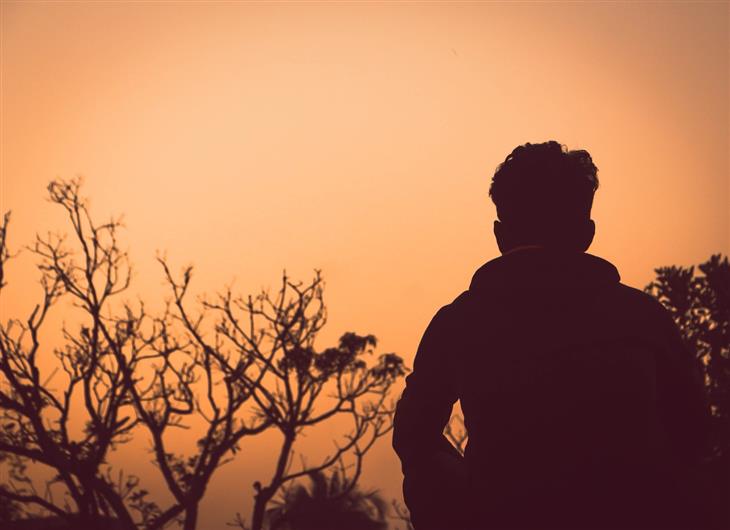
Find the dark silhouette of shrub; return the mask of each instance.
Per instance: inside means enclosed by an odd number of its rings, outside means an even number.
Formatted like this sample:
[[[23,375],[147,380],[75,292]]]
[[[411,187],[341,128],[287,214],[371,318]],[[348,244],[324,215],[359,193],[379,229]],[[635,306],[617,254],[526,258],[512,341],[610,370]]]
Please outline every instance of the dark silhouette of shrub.
[[[386,530],[388,526],[385,519],[388,504],[375,492],[363,492],[353,483],[345,479],[341,471],[335,470],[329,477],[320,471],[309,473],[310,487],[299,484],[293,485],[285,491],[275,507],[268,510],[267,515],[270,530]]]

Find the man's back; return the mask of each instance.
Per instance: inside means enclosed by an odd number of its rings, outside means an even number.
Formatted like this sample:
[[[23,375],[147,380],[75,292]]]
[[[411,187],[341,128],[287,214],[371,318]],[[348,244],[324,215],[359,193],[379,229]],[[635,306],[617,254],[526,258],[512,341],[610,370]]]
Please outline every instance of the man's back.
[[[685,352],[669,315],[649,296],[620,284],[618,273],[609,262],[582,253],[526,247],[489,262],[475,274],[470,289],[437,313],[423,338],[396,417],[394,445],[404,463],[407,496],[417,527],[445,528],[435,515],[420,518],[431,523],[418,525],[418,511],[429,512],[438,501],[438,485],[430,490],[423,480],[436,452],[446,451],[441,433],[455,399],[460,399],[469,438],[464,458],[468,478],[461,495],[467,510],[476,508],[465,523],[472,528],[666,528],[668,524],[684,525],[691,503],[687,498],[688,470],[700,452],[705,413],[701,381],[694,379],[691,357]],[[419,477],[417,487],[408,488],[409,475]]]
[[[677,329],[668,313],[650,296],[620,284],[617,270],[608,262],[587,254],[597,228],[590,212],[599,182],[591,154],[551,141],[517,146],[496,169],[488,191],[498,211],[493,233],[502,256],[478,269],[468,290],[437,313],[424,334],[395,417],[393,444],[404,465],[404,496],[417,529],[484,528],[700,528],[693,513],[702,496],[694,496],[692,474],[704,449],[708,415],[701,380],[691,355],[685,351]],[[460,399],[469,440],[463,461],[442,435],[455,402]]]

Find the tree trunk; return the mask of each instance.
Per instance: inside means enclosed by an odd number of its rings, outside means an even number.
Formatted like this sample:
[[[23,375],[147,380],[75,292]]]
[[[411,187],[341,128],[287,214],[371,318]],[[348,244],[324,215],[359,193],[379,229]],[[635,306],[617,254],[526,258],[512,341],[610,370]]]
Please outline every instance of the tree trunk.
[[[194,530],[196,529],[198,510],[198,502],[193,503],[185,509],[185,516],[184,521],[183,530]]]
[[[255,498],[251,530],[262,530],[267,504],[276,493],[281,485],[281,480],[285,473],[286,467],[296,435],[293,430],[287,430],[284,435],[284,439],[280,451],[275,472],[269,485],[258,490]]]
[[[271,499],[272,495],[267,489],[263,489],[255,496],[251,530],[262,530],[263,528],[264,518],[268,501]]]

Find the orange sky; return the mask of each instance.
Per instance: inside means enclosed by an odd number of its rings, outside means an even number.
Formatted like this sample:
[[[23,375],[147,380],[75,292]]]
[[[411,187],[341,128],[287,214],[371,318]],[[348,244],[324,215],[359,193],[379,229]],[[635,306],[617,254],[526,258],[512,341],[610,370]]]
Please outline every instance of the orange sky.
[[[330,317],[322,346],[348,330],[377,334],[383,351],[397,351],[410,361],[428,318],[467,286],[473,270],[498,253],[490,231],[495,212],[486,192],[495,166],[519,143],[552,139],[592,152],[602,182],[593,208],[598,233],[591,251],[614,262],[629,285],[645,286],[657,265],[698,263],[714,252],[730,252],[728,3],[394,3],[12,2],[2,1],[0,210],[13,210],[10,240],[13,249],[31,242],[34,232],[61,228],[60,215],[45,200],[45,186],[51,178],[83,175],[96,217],[123,212],[127,225],[126,237],[137,272],[133,291],[151,300],[162,298],[161,275],[153,256],[165,249],[173,265],[195,264],[197,292],[212,291],[231,281],[244,293],[275,285],[283,268],[305,280],[314,268],[323,268]],[[204,504],[201,528],[223,529],[237,509],[247,513],[255,472],[243,465],[222,470]],[[10,285],[0,304],[1,319],[22,315],[34,301],[36,273],[27,254],[8,267]],[[370,458],[364,484],[381,488],[389,498],[399,494],[397,461],[384,443]]]

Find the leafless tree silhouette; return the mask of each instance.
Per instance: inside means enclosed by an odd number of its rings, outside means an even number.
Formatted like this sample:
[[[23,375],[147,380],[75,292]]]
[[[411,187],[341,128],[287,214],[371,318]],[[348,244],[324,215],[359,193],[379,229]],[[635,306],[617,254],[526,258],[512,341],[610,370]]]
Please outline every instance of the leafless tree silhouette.
[[[114,476],[106,460],[113,447],[128,440],[131,432],[138,423],[128,391],[131,377],[141,359],[135,354],[126,357],[119,353],[134,335],[138,321],[133,319],[126,323],[105,314],[109,301],[129,286],[131,275],[127,254],[119,248],[116,236],[122,220],[116,219],[97,225],[90,220],[86,203],[78,196],[80,181],[50,183],[48,190],[50,200],[62,207],[68,215],[80,253],[79,261],[64,236],[52,234],[38,238],[30,249],[38,258],[42,298],[26,319],[11,319],[0,324],[0,413],[3,425],[0,434],[0,450],[10,467],[10,482],[0,488],[0,495],[13,501],[36,506],[76,524],[92,527],[100,518],[112,515],[126,528],[136,528],[136,524],[150,519],[157,509],[147,499],[136,478],[119,473]],[[64,381],[58,381],[58,368],[42,380],[39,359],[41,354],[40,331],[51,308],[61,296],[70,296],[74,304],[84,312],[86,319],[76,330],[63,328],[64,346],[53,350]],[[43,491],[37,491],[25,472],[29,461],[42,463],[54,472]],[[5,214],[0,242],[0,285],[6,286],[5,267],[11,256],[7,246],[9,214]],[[75,437],[69,426],[71,416],[84,418],[83,432]],[[65,485],[63,499],[54,499],[54,485]]]
[[[48,186],[50,201],[65,210],[73,230],[71,238],[53,234],[37,238],[30,250],[38,259],[42,297],[27,319],[11,319],[0,324],[0,460],[9,468],[9,480],[0,486],[0,497],[11,514],[19,506],[31,514],[49,513],[74,527],[95,528],[113,519],[118,528],[158,529],[178,520],[186,530],[196,528],[200,503],[216,470],[235,456],[243,439],[274,427],[285,436],[275,471],[267,486],[257,488],[253,524],[261,528],[261,511],[283,485],[310,472],[338,465],[345,469],[346,456],[350,458],[352,485],[358,479],[363,457],[375,441],[390,429],[393,410],[387,396],[392,383],[404,373],[401,358],[387,353],[368,365],[363,358],[375,345],[375,337],[345,333],[338,346],[316,353],[314,339],[326,320],[320,273],[307,286],[284,277],[277,296],[237,297],[229,289],[191,309],[188,299],[193,267],[185,267],[179,277],[172,273],[165,257],[158,257],[171,293],[161,314],[149,314],[143,302],[110,304],[130,286],[132,270],[127,253],[118,246],[121,218],[96,225],[80,192],[81,180],[54,181]],[[111,451],[138,432],[148,433],[154,460],[173,499],[167,507],[159,507],[135,477],[113,468],[108,461]],[[316,465],[292,469],[293,444],[301,431],[342,413],[352,417],[353,429],[329,457]],[[41,343],[39,334],[49,312],[62,296],[68,299],[83,316],[77,328],[63,326],[63,346],[53,349],[56,370]],[[205,430],[190,455],[175,454],[168,449],[170,436],[191,423],[202,424]],[[0,290],[6,283],[6,264],[12,257],[7,245],[8,213],[0,226]],[[31,462],[45,466],[53,472],[42,491],[37,490],[26,469]],[[323,393],[330,383],[335,392],[332,399]],[[72,427],[83,419],[82,433]]]
[[[271,477],[264,483],[257,480],[254,484],[255,493],[251,529],[262,529],[268,503],[291,482],[331,468],[340,468],[345,490],[353,488],[361,474],[363,459],[376,441],[391,430],[394,406],[389,397],[391,385],[406,372],[402,359],[393,353],[382,354],[373,363],[366,360],[376,345],[375,336],[344,333],[337,346],[317,352],[314,347],[316,337],[326,320],[322,280],[318,273],[308,285],[293,282],[284,275],[280,290],[274,295],[264,292],[255,298],[234,298],[228,290],[215,300],[203,302],[206,308],[218,313],[217,331],[229,341],[248,351],[248,361],[266,376],[261,382],[250,385],[250,394],[258,406],[257,413],[265,421],[271,422],[281,435],[278,457]],[[303,432],[338,415],[348,417],[351,427],[335,445],[329,455],[316,463],[308,463],[305,459],[295,462],[295,443]],[[239,515],[238,525],[245,527]]]

